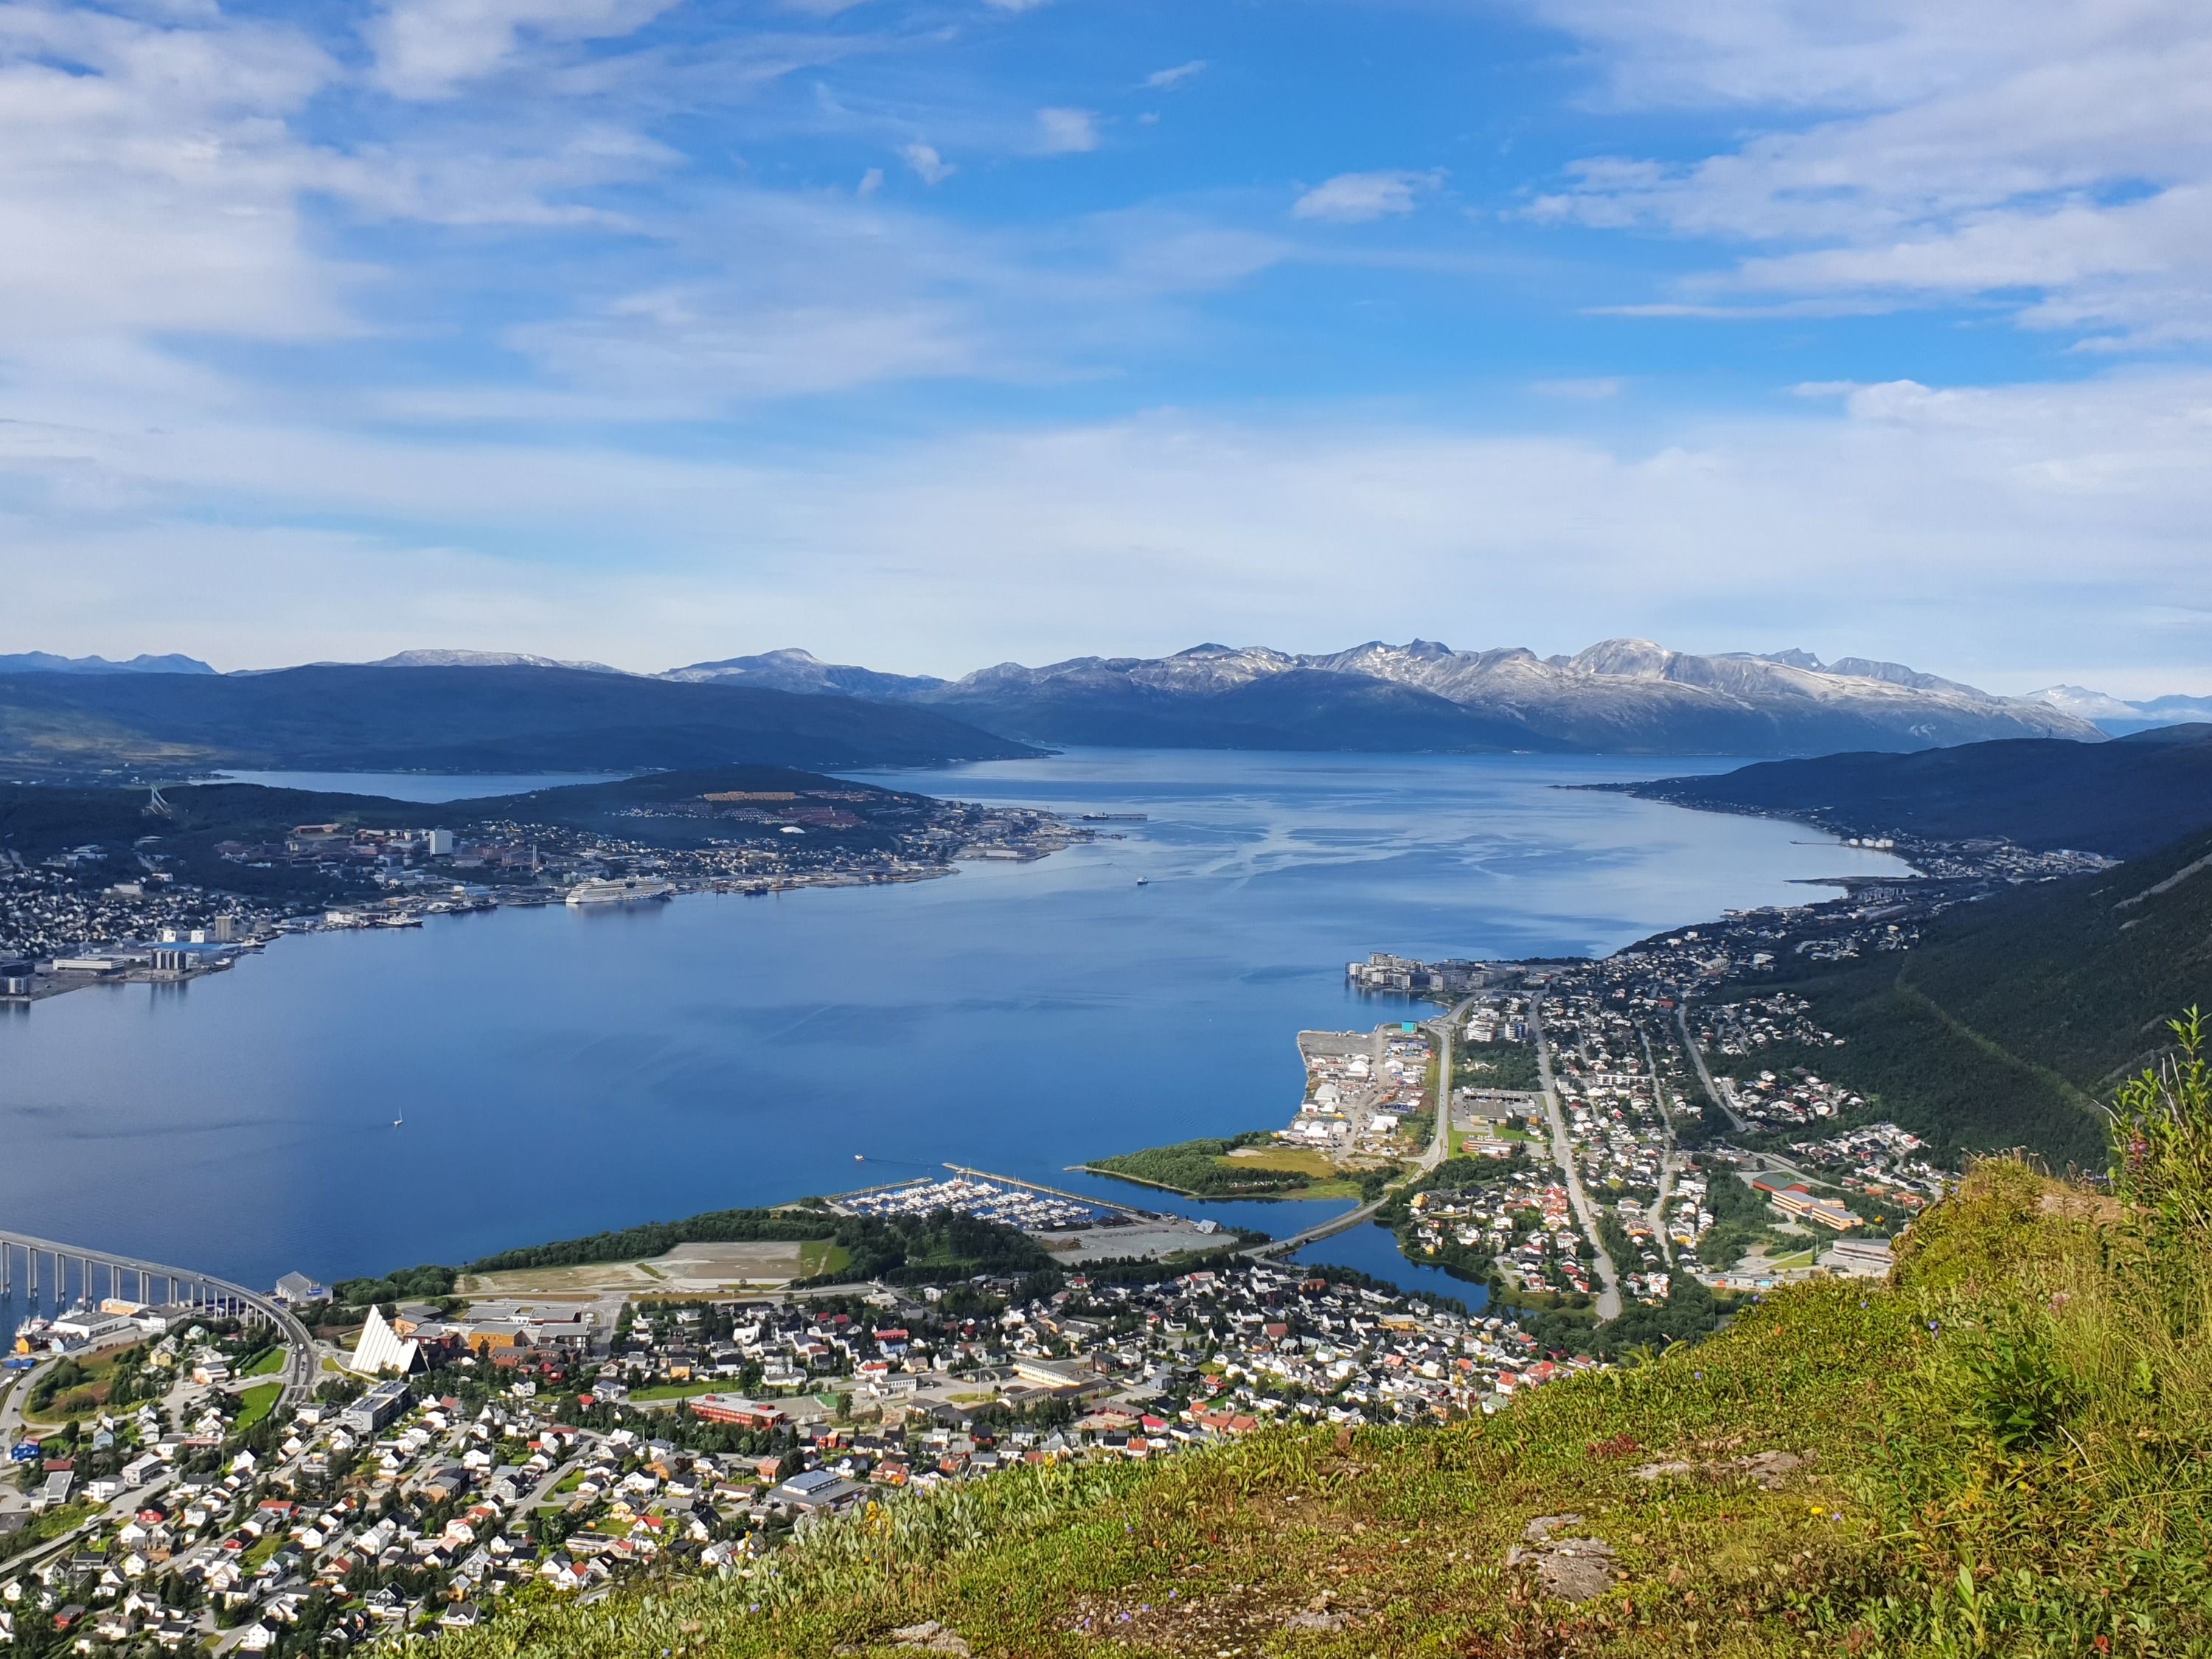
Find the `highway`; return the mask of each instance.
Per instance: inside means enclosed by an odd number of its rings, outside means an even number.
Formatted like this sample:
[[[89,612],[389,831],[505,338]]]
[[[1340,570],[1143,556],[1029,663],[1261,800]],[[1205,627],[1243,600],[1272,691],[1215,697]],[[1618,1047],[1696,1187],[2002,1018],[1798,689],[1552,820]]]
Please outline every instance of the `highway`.
[[[1700,1048],[1691,1032],[1686,1018],[1686,1001],[1678,1004],[1675,1011],[1677,1022],[1683,1041],[1700,1079],[1708,1098],[1739,1133],[1746,1130],[1746,1123],[1733,1109],[1715,1085],[1705,1063]]]
[[[1617,1270],[1599,1235],[1595,1213],[1583,1189],[1564,1115],[1559,1105],[1549,1062],[1548,1042],[1540,1022],[1540,1005],[1532,999],[1528,1020],[1536,1048],[1542,1098],[1552,1132],[1554,1158],[1565,1176],[1571,1202],[1582,1229],[1592,1248],[1601,1287],[1595,1307],[1601,1323],[1619,1318],[1622,1309]]]

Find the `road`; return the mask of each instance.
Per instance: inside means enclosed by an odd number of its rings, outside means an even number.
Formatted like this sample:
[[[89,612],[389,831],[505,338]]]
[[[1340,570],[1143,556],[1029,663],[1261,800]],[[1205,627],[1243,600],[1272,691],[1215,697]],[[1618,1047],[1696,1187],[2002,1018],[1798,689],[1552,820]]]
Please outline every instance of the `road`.
[[[1478,996],[1467,998],[1443,1016],[1421,1024],[1438,1042],[1437,1098],[1436,1104],[1436,1128],[1430,1145],[1416,1163],[1411,1174],[1395,1185],[1401,1186],[1433,1170],[1448,1158],[1450,1146],[1450,1080],[1452,1073],[1454,1035],[1467,1009],[1482,999]],[[1343,1232],[1371,1218],[1390,1199],[1392,1193],[1387,1191],[1383,1196],[1288,1237],[1245,1248],[1242,1254],[1254,1257],[1292,1253],[1314,1242]]]
[[[10,1381],[4,1389],[4,1399],[0,1399],[0,1452],[15,1443],[23,1425],[24,1410],[36,1377],[53,1362],[47,1361],[30,1370],[5,1372],[5,1376]]]
[[[1651,1214],[1654,1234],[1664,1261],[1671,1271],[1674,1261],[1666,1212],[1676,1170],[1679,1152],[1666,1094],[1647,1030],[1639,1020],[1636,1027],[1646,1056],[1647,1071],[1652,1080],[1655,1103],[1658,1106],[1668,1141],[1668,1150],[1662,1155],[1659,1188]]]
[[[1531,1000],[1529,1020],[1538,1060],[1542,1098],[1552,1130],[1554,1157],[1565,1176],[1571,1202],[1583,1231],[1593,1249],[1601,1289],[1595,1305],[1601,1323],[1620,1317],[1623,1307],[1617,1270],[1599,1235],[1595,1212],[1584,1191],[1563,1111],[1560,1108],[1550,1066],[1548,1041],[1542,1028],[1540,1003]]]
[[[1675,1012],[1677,1022],[1684,1044],[1699,1076],[1708,1098],[1739,1133],[1745,1131],[1747,1125],[1728,1103],[1714,1084],[1698,1045],[1692,1036],[1686,1018],[1686,1002],[1678,1003]]]

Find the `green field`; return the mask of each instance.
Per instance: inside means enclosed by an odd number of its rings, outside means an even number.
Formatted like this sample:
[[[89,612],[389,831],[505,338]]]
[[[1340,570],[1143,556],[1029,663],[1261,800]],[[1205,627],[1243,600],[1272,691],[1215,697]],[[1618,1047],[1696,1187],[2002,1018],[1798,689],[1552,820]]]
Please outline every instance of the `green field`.
[[[253,1376],[276,1374],[283,1369],[287,1359],[287,1350],[281,1345],[269,1350],[237,1374],[242,1376]]]
[[[241,1409],[233,1426],[233,1432],[242,1431],[265,1419],[275,1407],[283,1393],[283,1384],[272,1382],[246,1390],[239,1395]]]

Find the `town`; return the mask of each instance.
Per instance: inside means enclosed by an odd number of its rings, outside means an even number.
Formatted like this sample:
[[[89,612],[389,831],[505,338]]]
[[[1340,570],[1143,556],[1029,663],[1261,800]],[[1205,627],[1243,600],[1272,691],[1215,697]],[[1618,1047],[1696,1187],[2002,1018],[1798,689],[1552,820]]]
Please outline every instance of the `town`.
[[[349,1310],[300,1274],[278,1287],[312,1328],[321,1381],[311,1399],[279,1409],[281,1347],[269,1328],[210,1308],[119,1304],[27,1325],[9,1374],[23,1424],[11,1452],[23,1489],[0,1502],[0,1640],[33,1628],[73,1633],[82,1651],[137,1645],[280,1656],[472,1628],[530,1589],[581,1594],[668,1567],[756,1572],[784,1540],[843,1510],[1024,1464],[1158,1459],[1282,1421],[1418,1422],[1480,1414],[1590,1362],[1547,1354],[1509,1318],[1473,1316],[1343,1273],[1233,1261],[1128,1281],[980,1279],[901,1289],[864,1284],[804,1296],[624,1301],[611,1323],[568,1307],[453,1299]]]
[[[225,969],[283,935],[343,929],[422,927],[427,918],[510,906],[630,901],[702,891],[765,897],[787,891],[940,878],[963,862],[1037,860],[1103,833],[1041,811],[849,790],[710,791],[696,800],[649,803],[622,809],[611,821],[635,823],[635,834],[512,818],[464,820],[451,827],[353,827],[333,822],[300,824],[268,841],[216,841],[214,870],[235,870],[240,890],[180,878],[162,834],[148,833],[126,844],[86,843],[33,860],[0,848],[0,1000],[29,1001],[108,981],[179,981]],[[644,835],[647,821],[672,821],[687,833],[676,840]]]

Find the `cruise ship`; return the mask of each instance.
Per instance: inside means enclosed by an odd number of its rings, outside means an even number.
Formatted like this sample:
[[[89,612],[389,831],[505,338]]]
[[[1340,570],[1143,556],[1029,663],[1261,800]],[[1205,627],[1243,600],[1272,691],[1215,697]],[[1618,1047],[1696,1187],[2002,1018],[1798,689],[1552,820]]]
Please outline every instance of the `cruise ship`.
[[[675,889],[670,882],[650,878],[633,877],[620,878],[595,879],[580,882],[568,890],[566,903],[575,906],[672,898]]]

